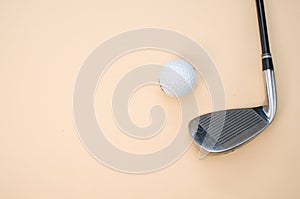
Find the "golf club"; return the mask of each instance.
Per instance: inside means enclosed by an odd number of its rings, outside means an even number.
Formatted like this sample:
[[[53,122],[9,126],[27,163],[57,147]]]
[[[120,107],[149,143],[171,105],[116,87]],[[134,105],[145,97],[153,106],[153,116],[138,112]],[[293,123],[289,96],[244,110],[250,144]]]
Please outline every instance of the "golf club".
[[[194,141],[200,148],[210,152],[223,152],[231,150],[248,141],[264,130],[271,123],[274,118],[276,110],[276,88],[273,68],[272,57],[270,51],[268,37],[266,20],[263,0],[256,0],[257,14],[260,33],[260,37],[262,52],[262,63],[265,80],[267,97],[267,101],[266,105],[257,107],[236,109],[227,110],[209,113],[194,119],[189,123],[189,131]]]

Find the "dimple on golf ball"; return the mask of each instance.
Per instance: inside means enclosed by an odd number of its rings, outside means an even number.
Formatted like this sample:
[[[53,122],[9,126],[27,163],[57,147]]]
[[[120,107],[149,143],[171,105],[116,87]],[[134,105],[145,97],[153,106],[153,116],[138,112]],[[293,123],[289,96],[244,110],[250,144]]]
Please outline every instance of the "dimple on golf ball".
[[[158,77],[160,86],[163,91],[168,95],[174,97],[182,97],[188,95],[195,88],[196,84],[196,74],[192,65],[187,62],[183,60],[173,60],[163,65],[163,66],[159,72]]]

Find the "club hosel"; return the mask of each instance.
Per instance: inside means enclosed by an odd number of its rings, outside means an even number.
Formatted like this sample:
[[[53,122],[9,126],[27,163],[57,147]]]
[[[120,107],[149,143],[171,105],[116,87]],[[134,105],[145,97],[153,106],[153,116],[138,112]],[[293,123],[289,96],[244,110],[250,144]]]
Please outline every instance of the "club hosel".
[[[264,73],[266,85],[267,98],[267,102],[263,109],[269,122],[271,122],[274,118],[276,113],[277,105],[276,85],[274,71],[271,69],[268,69],[264,70]]]
[[[276,86],[273,63],[271,54],[270,54],[268,50],[267,53],[263,53],[262,56],[262,62],[263,70],[265,78],[266,89],[267,95],[267,102],[263,109],[266,115],[268,122],[272,122],[275,116],[277,107],[277,101]]]

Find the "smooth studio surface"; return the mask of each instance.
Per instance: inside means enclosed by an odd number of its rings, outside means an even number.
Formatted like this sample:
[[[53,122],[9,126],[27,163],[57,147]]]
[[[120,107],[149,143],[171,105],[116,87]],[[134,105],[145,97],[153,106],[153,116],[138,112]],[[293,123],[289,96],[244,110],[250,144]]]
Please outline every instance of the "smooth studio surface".
[[[299,198],[300,194],[297,189],[300,183],[299,138],[298,114],[300,110],[298,52],[300,28],[297,24],[300,18],[299,10],[300,4],[297,0],[279,1],[265,1],[270,43],[273,57],[277,85],[278,107],[276,116],[272,124],[255,139],[231,153],[220,155],[211,155],[203,160],[198,160],[198,151],[193,144],[178,161],[166,168],[152,173],[136,175],[119,172],[102,165],[89,154],[81,143],[74,124],[72,104],[73,90],[77,75],[83,62],[94,48],[112,36],[128,30],[145,27],[156,27],[174,30],[188,36],[203,46],[217,67],[224,85],[226,96],[226,108],[236,108],[262,105],[265,99],[263,76],[261,69],[260,47],[255,5],[255,0],[241,1],[237,0],[145,1],[127,0],[129,1],[77,1],[12,1],[0,3],[0,73],[1,89],[0,108],[0,198],[156,198]],[[163,130],[160,134],[148,139],[139,140],[123,134],[114,123],[110,106],[113,90],[121,77],[136,66],[152,63],[162,64],[178,57],[168,53],[154,50],[146,50],[132,53],[120,58],[106,72],[95,92],[95,111],[97,119],[106,125],[101,126],[106,136],[113,144],[126,151],[136,153],[149,153],[160,149],[173,140],[180,125],[180,108],[177,101],[165,95],[158,86],[145,86],[134,95],[129,103],[129,113],[133,120],[142,127],[150,123],[148,112],[151,106],[158,104],[165,108],[167,119]],[[199,99],[200,113],[204,114],[212,111],[210,95],[203,79],[198,75],[195,91]]]

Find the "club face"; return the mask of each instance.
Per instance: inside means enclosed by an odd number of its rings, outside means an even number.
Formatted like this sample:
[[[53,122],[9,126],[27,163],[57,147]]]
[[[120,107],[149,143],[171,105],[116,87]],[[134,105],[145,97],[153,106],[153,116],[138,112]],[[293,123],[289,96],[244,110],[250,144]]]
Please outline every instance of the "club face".
[[[224,152],[232,149],[246,142],[258,134],[263,130],[269,125],[269,121],[266,116],[263,110],[263,107],[256,107],[254,108],[233,109],[215,112],[206,114],[196,118],[192,120],[189,124],[189,129],[190,133],[194,140],[197,145],[203,149],[209,152]]]

